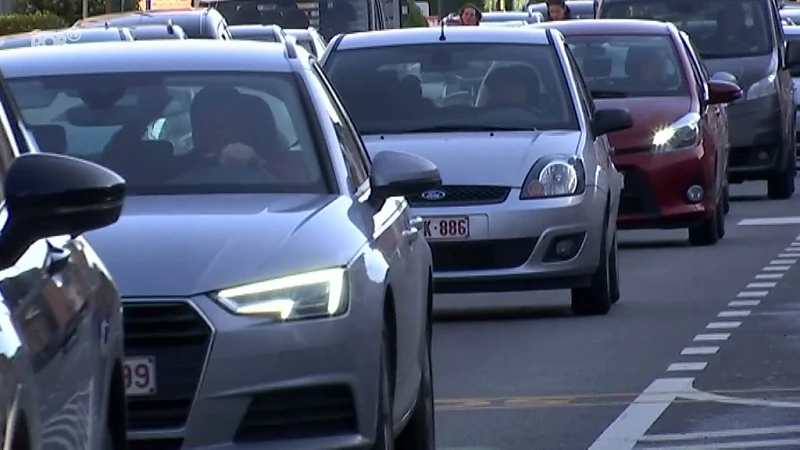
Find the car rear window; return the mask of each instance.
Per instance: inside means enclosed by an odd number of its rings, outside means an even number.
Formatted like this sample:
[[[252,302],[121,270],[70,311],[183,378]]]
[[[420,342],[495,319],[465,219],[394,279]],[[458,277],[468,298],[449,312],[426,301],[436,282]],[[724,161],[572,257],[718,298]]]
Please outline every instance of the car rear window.
[[[754,56],[770,53],[773,47],[773,40],[766,0],[617,0],[602,2],[598,14],[599,18],[617,18],[650,19],[665,22],[670,22],[689,34],[702,56],[709,59]]]
[[[647,97],[678,96],[688,94],[686,79],[672,40],[666,36],[581,36],[568,36],[568,44],[574,55],[589,88],[595,98]]]
[[[394,134],[441,130],[478,129],[482,126],[523,130],[540,129],[578,129],[576,114],[563,71],[553,48],[547,45],[480,43],[438,43],[429,44],[377,47],[337,51],[329,55],[325,63],[325,70],[345,104],[360,132],[368,134]]]

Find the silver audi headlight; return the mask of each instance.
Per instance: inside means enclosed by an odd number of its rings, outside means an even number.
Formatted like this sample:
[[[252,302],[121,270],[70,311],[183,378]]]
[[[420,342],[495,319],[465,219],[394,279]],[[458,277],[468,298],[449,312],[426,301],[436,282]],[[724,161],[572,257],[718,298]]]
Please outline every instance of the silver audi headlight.
[[[291,320],[335,316],[344,313],[348,306],[346,269],[342,268],[331,268],[257,282],[219,291],[213,297],[224,307],[236,315],[270,316],[284,320]]]

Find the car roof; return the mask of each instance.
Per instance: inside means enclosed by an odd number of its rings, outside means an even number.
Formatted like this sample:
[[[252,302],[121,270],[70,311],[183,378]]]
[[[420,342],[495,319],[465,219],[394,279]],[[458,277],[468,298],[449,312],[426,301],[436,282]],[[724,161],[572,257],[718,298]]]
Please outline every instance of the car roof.
[[[286,29],[286,28],[282,30],[288,35],[298,37],[310,37],[312,33],[312,29]]]
[[[135,39],[148,38],[157,38],[162,37],[165,39],[182,39],[187,38],[185,30],[178,25],[160,24],[147,24],[145,25],[140,25],[135,27],[131,27],[131,31]]]
[[[101,27],[107,24],[117,26],[136,26],[140,25],[165,23],[169,20],[187,30],[187,28],[195,29],[203,18],[209,14],[213,10],[205,8],[177,8],[175,9],[152,10],[146,11],[134,11],[94,16],[82,19],[75,23],[74,27],[85,28]]]
[[[16,78],[68,74],[72,75],[104,73],[197,71],[239,71],[292,72],[292,68],[285,55],[285,45],[277,43],[242,41],[191,40],[155,40],[133,41],[128,43],[122,52],[118,43],[109,42],[51,47],[10,49],[3,51],[3,72],[8,79]]]
[[[423,28],[409,28],[352,33],[344,35],[336,49],[341,50],[362,48],[396,46],[432,43],[503,43],[545,45],[550,45],[546,30],[539,30],[529,27],[472,27],[455,26],[451,27],[444,27],[443,35],[447,38],[443,41],[439,40],[443,30],[439,27]]]
[[[229,25],[228,28],[231,32],[238,31],[251,33],[256,34],[263,32],[263,34],[273,34],[282,29],[279,26],[274,24],[242,24],[240,25]]]
[[[790,25],[786,26],[783,26],[783,30],[785,35],[794,36],[800,36],[800,26],[794,25]]]
[[[8,35],[0,36],[0,49],[5,49],[7,50],[24,46],[30,46],[33,38],[38,37],[47,39],[58,35],[63,34],[68,43],[80,43],[80,36],[86,34],[84,32],[89,30],[78,30],[79,34],[73,34],[77,30],[63,29],[57,29],[55,30],[39,30]],[[117,27],[111,27],[107,28],[99,28],[91,29],[88,34],[96,35],[109,38],[106,40],[114,42],[126,40],[121,32],[125,28]],[[92,36],[96,38],[99,36]]]
[[[649,20],[627,19],[591,19],[589,20],[559,21],[547,22],[532,24],[526,28],[551,28],[559,30],[566,36],[573,35],[671,35],[672,31],[673,25],[667,23]]]

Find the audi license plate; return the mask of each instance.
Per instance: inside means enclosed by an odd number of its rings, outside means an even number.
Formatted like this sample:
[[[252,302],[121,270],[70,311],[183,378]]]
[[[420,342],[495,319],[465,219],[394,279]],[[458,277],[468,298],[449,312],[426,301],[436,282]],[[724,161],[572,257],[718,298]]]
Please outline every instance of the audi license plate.
[[[132,357],[125,359],[124,366],[124,379],[127,396],[148,396],[156,394],[156,369],[154,357]]]
[[[465,215],[460,217],[432,217],[424,218],[424,235],[427,239],[434,240],[462,240],[470,238],[470,219]]]

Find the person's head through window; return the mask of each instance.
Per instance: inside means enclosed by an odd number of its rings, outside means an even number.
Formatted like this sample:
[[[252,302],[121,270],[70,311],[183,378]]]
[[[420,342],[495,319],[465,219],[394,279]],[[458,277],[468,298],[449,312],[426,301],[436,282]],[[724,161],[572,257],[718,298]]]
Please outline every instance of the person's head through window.
[[[482,14],[476,5],[470,3],[466,3],[459,11],[459,20],[461,25],[468,26],[475,26],[479,25],[482,17]]]
[[[226,146],[242,141],[243,137],[241,122],[242,111],[237,101],[241,95],[235,88],[205,88],[195,95],[190,110],[190,118],[192,130],[192,136],[194,147],[193,153],[203,158],[216,159]]]
[[[732,40],[742,37],[747,33],[744,13],[742,9],[739,5],[733,4],[728,7],[721,10],[717,17],[717,34],[725,39]]]
[[[650,47],[630,47],[626,59],[626,72],[631,81],[641,87],[659,85],[665,81],[667,62],[668,57],[664,55],[657,49]]]
[[[485,87],[488,92],[488,98],[485,106],[493,107],[514,106],[533,106],[540,88],[540,81],[539,76],[535,69],[522,65],[503,67],[494,70],[486,77]]]
[[[547,0],[547,5],[548,21],[555,21],[570,20],[570,12],[569,8],[566,4],[565,0]]]

